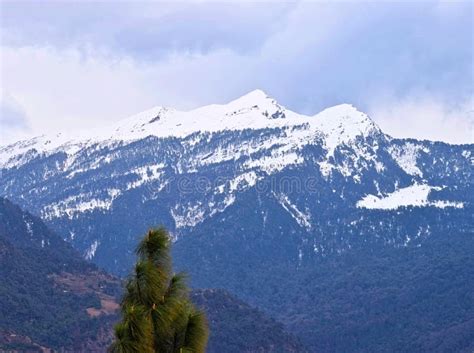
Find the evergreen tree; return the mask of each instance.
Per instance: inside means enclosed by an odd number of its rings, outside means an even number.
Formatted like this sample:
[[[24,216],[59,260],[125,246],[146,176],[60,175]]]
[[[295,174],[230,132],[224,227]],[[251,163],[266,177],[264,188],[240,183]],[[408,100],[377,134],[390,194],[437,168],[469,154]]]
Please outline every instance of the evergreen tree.
[[[136,250],[138,258],[134,271],[126,285],[126,290],[121,304],[122,320],[115,328],[116,339],[110,348],[111,353],[205,353],[208,335],[207,321],[204,313],[196,309],[189,299],[185,278],[184,274],[172,274],[170,251],[170,238],[165,228],[159,228],[154,230],[150,230],[138,246]]]

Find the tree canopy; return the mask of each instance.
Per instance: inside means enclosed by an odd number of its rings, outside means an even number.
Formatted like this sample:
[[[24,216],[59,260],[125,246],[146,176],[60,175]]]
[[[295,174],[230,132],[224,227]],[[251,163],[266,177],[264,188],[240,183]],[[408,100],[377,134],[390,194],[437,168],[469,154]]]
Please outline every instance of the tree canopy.
[[[116,325],[115,330],[116,339],[110,348],[111,353],[153,353],[204,353],[207,344],[208,334],[207,320],[203,312],[197,309],[191,302],[183,273],[173,274],[170,252],[170,238],[166,229],[162,228],[150,230],[139,244],[136,250],[138,257],[134,270],[125,287],[125,292],[121,305],[122,321]]]

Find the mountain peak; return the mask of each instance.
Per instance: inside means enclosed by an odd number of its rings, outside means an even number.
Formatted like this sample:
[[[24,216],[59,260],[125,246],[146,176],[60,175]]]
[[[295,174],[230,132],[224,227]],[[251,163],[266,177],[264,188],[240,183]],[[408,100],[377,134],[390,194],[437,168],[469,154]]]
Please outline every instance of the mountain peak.
[[[34,149],[39,153],[56,150],[60,148],[68,153],[73,153],[87,144],[98,142],[117,141],[130,141],[145,138],[149,136],[164,137],[184,137],[199,131],[214,132],[230,130],[281,128],[306,125],[304,129],[308,135],[321,134],[325,136],[326,146],[330,152],[339,144],[352,140],[358,136],[367,136],[381,131],[377,125],[365,114],[352,105],[348,104],[342,104],[328,108],[313,116],[299,114],[287,109],[260,89],[256,89],[226,104],[214,104],[208,105],[188,111],[181,111],[170,108],[158,106],[135,115],[121,121],[113,126],[84,134],[76,132],[71,135],[46,136],[17,144],[0,148],[0,165],[18,165],[24,162],[22,158],[29,158],[26,152]]]
[[[325,109],[319,113],[318,112],[317,116],[326,115],[340,116],[353,117],[362,117],[360,118],[368,117],[367,115],[358,109],[354,105],[346,103],[341,103],[343,104],[336,105]]]
[[[341,104],[326,109],[314,116],[318,129],[326,135],[326,145],[329,156],[333,153],[336,147],[342,143],[353,140],[358,136],[368,136],[374,134],[381,133],[380,129],[374,121],[366,114],[360,111],[354,106],[350,104]]]
[[[260,89],[256,89],[247,93],[240,97],[233,101],[245,100],[248,101],[253,101],[264,100],[268,98],[270,98],[267,93]]]
[[[376,123],[365,113],[357,109],[354,105],[350,104],[344,103],[324,109],[324,110],[314,116],[317,119],[326,124],[337,125],[356,125],[363,129],[374,130],[380,130]]]
[[[263,91],[259,89],[256,89],[228,103],[226,106],[235,107],[252,107],[256,106],[261,107],[268,105],[278,105],[277,102]]]

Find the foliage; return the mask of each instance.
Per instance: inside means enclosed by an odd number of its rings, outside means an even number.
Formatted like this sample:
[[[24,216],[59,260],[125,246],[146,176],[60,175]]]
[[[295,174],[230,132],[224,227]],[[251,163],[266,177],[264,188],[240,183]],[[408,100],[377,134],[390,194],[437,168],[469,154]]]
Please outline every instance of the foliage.
[[[93,282],[99,281],[101,274],[95,266],[86,262],[66,243],[58,236],[47,229],[41,220],[21,210],[7,200],[0,198],[0,350],[34,351],[25,346],[37,347],[41,346],[58,350],[79,351],[84,348],[83,344],[97,344],[98,334],[114,317],[90,317],[85,309],[100,307],[100,299],[97,293],[91,290],[80,292],[74,291],[66,286],[62,286],[54,280],[67,273],[74,277],[88,279]],[[119,288],[119,281],[112,285],[103,280],[101,287],[110,293],[115,293]],[[107,337],[101,346],[89,346],[89,348],[100,349],[109,343]],[[10,338],[24,337],[24,342],[9,342]]]
[[[288,333],[282,325],[261,311],[251,306],[222,289],[201,289],[192,291],[191,299],[197,306],[206,312],[211,328],[207,353],[231,353],[254,352],[279,353],[303,353],[308,352],[295,336]]]
[[[117,315],[101,316],[94,318],[87,316],[86,308],[98,308],[101,304],[96,292],[81,293],[69,286],[59,285],[55,278],[60,278],[65,272],[84,281],[83,285],[88,291],[90,283],[95,283],[101,288],[102,294],[118,299],[121,294],[120,281],[97,271],[95,266],[85,261],[65,242],[45,227],[42,221],[21,210],[7,200],[0,198],[0,351],[38,351],[43,347],[51,348],[56,351],[79,352],[104,351],[112,339],[113,323],[119,320]],[[209,340],[208,353],[267,352],[301,352],[300,346],[294,337],[285,332],[280,325],[261,312],[221,290],[198,290],[191,293],[191,299],[201,309],[206,312],[212,332]],[[173,293],[185,291],[183,275],[174,275],[171,281],[168,292]],[[164,252],[157,260],[169,259],[168,253]],[[34,234],[29,233],[25,220],[30,224]],[[192,318],[191,322],[199,320],[198,316]]]
[[[201,353],[205,352],[208,336],[207,320],[203,312],[195,308],[189,299],[188,290],[184,282],[184,274],[172,274],[170,252],[170,238],[165,228],[159,228],[155,230],[150,230],[137,247],[136,252],[139,258],[135,266],[134,272],[128,281],[125,288],[126,291],[122,301],[122,321],[115,327],[116,340],[109,349],[114,353],[145,353],[149,352],[166,353]]]
[[[444,232],[436,231],[435,226],[445,221],[436,217],[436,210],[412,209],[404,212],[397,210],[380,216],[380,222],[389,228],[391,216],[403,215],[405,224],[413,224],[414,233],[419,226],[420,218],[424,216],[433,223],[422,244],[413,240],[405,246],[362,246],[337,254],[332,254],[309,261],[306,252],[300,263],[286,261],[282,250],[292,248],[288,243],[297,237],[288,231],[287,236],[265,238],[253,229],[237,221],[244,218],[241,214],[227,216],[230,220],[209,226],[178,241],[174,248],[178,268],[190,272],[194,286],[203,288],[211,286],[226,289],[281,322],[305,344],[311,352],[471,352],[474,348],[474,298],[473,293],[474,271],[472,215],[468,225],[453,212]],[[367,238],[360,232],[360,242]],[[240,233],[232,229],[231,221]],[[298,252],[293,255],[298,260]]]

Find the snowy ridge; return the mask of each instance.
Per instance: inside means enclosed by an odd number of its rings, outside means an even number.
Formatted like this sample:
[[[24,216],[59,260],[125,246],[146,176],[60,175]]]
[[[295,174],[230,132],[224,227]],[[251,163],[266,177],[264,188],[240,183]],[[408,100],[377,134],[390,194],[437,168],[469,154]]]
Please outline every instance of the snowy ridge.
[[[107,145],[119,142],[127,143],[145,138],[149,136],[183,138],[197,132],[206,132],[233,131],[251,129],[285,129],[288,133],[289,144],[300,145],[321,136],[330,156],[338,145],[349,142],[359,136],[363,136],[380,131],[373,121],[366,115],[350,105],[344,104],[327,109],[313,116],[309,116],[295,113],[278,104],[275,100],[259,90],[255,90],[227,104],[221,105],[209,105],[189,111],[180,111],[163,107],[155,107],[126,119],[107,129],[78,132],[70,135],[62,133],[51,136],[46,135],[0,147],[0,167],[9,168],[23,165],[36,156],[61,151],[71,156],[83,148],[94,144]]]

